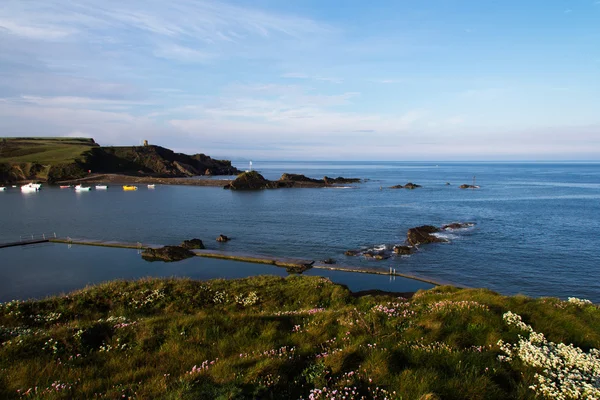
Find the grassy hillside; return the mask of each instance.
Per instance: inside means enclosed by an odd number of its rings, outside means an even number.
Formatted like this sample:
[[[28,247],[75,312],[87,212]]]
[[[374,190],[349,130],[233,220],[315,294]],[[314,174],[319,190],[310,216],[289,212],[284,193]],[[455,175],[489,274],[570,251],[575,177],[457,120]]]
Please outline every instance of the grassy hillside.
[[[233,281],[151,280],[106,283],[64,296],[38,301],[4,303],[0,308],[0,398],[68,399],[73,398],[204,399],[464,399],[598,398],[600,391],[600,353],[592,349],[600,346],[600,308],[583,301],[566,302],[549,298],[504,297],[486,290],[462,290],[444,286],[417,294],[410,300],[388,296],[355,297],[345,288],[318,277],[291,276],[287,278],[259,277]],[[590,353],[556,343],[572,343]],[[552,392],[570,390],[563,398]]]
[[[49,165],[64,163],[70,163],[83,158],[83,153],[94,147],[98,146],[93,139],[83,138],[0,138],[0,162],[13,163],[35,163]]]

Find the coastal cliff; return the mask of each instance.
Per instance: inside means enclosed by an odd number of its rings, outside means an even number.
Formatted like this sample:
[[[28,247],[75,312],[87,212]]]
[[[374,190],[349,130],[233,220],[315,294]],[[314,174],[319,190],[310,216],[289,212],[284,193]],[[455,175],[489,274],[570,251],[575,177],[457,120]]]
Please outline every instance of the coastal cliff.
[[[234,175],[240,172],[226,160],[216,160],[204,154],[185,155],[157,145],[135,146],[104,147],[97,144],[93,139],[81,138],[1,138],[0,143],[0,183],[13,183],[29,180],[53,182],[64,180],[77,179],[87,176],[89,172],[120,174],[132,176],[165,177],[186,177],[198,175]]]

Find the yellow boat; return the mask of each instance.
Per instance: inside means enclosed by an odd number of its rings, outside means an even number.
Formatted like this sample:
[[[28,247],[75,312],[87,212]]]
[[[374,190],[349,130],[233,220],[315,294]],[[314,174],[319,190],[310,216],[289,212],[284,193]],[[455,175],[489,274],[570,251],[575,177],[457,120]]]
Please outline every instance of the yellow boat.
[[[137,186],[124,185],[123,188],[124,191],[134,191],[138,189]]]

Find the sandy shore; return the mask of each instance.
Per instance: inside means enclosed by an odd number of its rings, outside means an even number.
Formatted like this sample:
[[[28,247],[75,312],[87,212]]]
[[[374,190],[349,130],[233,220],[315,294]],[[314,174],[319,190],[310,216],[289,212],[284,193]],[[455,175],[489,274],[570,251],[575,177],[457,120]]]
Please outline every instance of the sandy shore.
[[[92,174],[92,175],[79,179],[56,182],[56,183],[61,185],[74,184],[97,183],[118,184],[150,184],[173,185],[206,186],[224,187],[233,181],[229,179],[203,179],[181,178],[152,177],[142,176],[136,176],[116,174]]]

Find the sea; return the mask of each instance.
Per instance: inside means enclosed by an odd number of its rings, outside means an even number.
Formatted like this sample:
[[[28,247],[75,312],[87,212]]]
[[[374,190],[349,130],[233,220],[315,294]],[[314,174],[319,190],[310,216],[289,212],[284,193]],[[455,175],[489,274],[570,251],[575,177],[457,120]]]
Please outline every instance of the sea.
[[[251,191],[231,191],[216,187],[158,185],[152,190],[141,184],[136,192],[125,192],[116,184],[104,191],[76,192],[46,185],[37,193],[21,193],[19,189],[10,187],[0,194],[0,243],[41,235],[162,244],[177,244],[186,239],[199,238],[211,249],[318,260],[333,258],[338,264],[374,267],[463,287],[486,288],[506,295],[521,294],[529,296],[578,297],[600,302],[600,163],[358,162],[327,162],[253,161],[253,168],[269,179],[277,179],[284,173],[299,173],[313,178],[332,177],[361,178],[363,182],[332,188],[306,188]],[[136,250],[98,248],[72,245],[43,244],[0,249],[0,301],[41,297],[66,292],[113,279],[135,279],[148,276],[187,277],[198,279],[233,278],[263,274],[286,276],[286,270],[272,266],[230,261],[195,258],[178,263],[151,263],[143,261]],[[448,242],[423,245],[414,254],[379,260],[344,255],[346,250],[382,249],[405,243],[408,228],[424,225],[443,226],[455,222],[472,222],[474,226],[438,233]],[[432,287],[424,282],[385,276],[312,269],[308,274],[326,276],[356,291],[375,289],[403,292]],[[409,182],[423,186],[413,190],[388,188]],[[214,241],[221,233],[233,239],[224,245]],[[476,184],[479,189],[459,189],[460,184]],[[247,162],[233,163],[239,169],[249,169]]]

